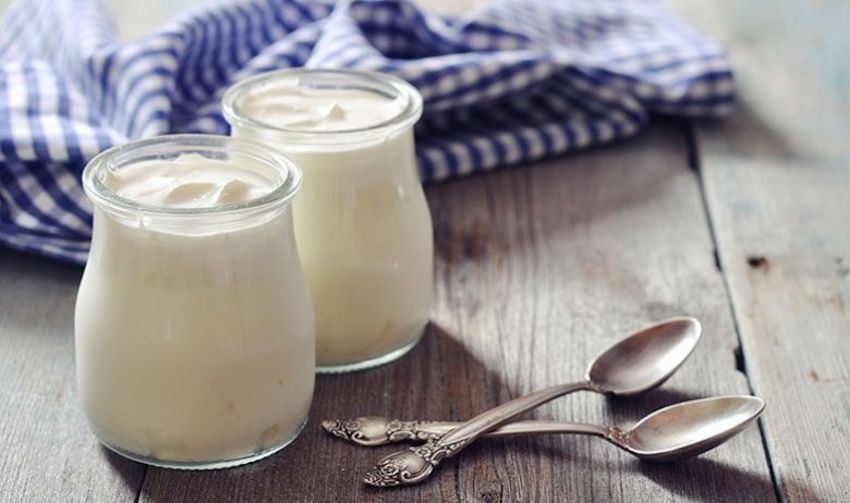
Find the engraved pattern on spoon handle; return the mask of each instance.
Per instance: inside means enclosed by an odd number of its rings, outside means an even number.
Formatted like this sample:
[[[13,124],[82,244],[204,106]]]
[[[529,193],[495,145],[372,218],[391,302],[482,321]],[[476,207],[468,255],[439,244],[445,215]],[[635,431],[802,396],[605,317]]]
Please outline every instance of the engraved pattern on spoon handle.
[[[361,446],[377,446],[409,440],[428,440],[437,438],[450,430],[452,426],[444,427],[452,423],[424,421],[407,421],[377,417],[366,416],[354,418],[322,421],[322,427],[330,434]]]
[[[387,439],[388,443],[406,439],[415,440],[429,440],[438,438],[448,430],[444,426],[446,423],[428,421],[401,421],[391,420],[389,423],[389,430],[387,434]]]

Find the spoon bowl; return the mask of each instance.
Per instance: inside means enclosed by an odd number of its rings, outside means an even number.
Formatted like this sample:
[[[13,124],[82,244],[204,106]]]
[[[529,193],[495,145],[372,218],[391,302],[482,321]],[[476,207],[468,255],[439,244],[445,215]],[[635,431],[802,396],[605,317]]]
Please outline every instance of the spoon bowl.
[[[615,434],[608,439],[619,446],[644,460],[659,462],[669,462],[699,455],[719,445],[738,433],[760,416],[766,404],[762,399],[751,396],[724,396],[689,401],[669,406],[654,412],[641,420],[629,430],[619,435]]]
[[[722,396],[684,402],[660,409],[643,418],[630,429],[588,424],[530,420],[511,423],[489,432],[487,436],[566,433],[601,437],[629,453],[643,460],[655,462],[671,462],[699,455],[727,441],[757,419],[765,408],[764,400],[750,396]],[[438,442],[447,433],[458,427],[458,423],[423,421],[411,421],[404,427],[410,430],[401,435],[393,434],[379,442],[373,438],[367,443],[360,439],[346,438],[346,433],[331,430],[340,426],[326,423],[325,427],[334,434],[363,445],[375,445],[407,439],[431,439],[423,444],[382,458],[363,480],[369,485],[387,487],[420,483],[431,474],[442,459],[451,455],[453,446]]]
[[[587,372],[587,380],[596,386],[598,390],[612,395],[627,396],[643,393],[659,386],[675,372],[693,351],[700,339],[702,331],[700,321],[691,317],[679,317],[666,320],[643,329],[622,340],[599,355],[591,364]]]

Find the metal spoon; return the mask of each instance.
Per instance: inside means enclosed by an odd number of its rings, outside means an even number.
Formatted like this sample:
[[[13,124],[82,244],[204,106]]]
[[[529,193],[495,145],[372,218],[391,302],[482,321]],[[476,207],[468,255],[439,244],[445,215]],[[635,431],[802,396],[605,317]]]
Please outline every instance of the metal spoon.
[[[364,480],[367,484],[384,487],[419,483],[430,475],[443,458],[454,456],[481,435],[500,426],[516,416],[558,397],[580,390],[623,396],[638,394],[657,387],[669,378],[692,352],[701,335],[701,325],[695,318],[683,317],[666,320],[648,327],[615,344],[596,358],[589,367],[584,381],[555,386],[515,399],[489,410],[458,426],[439,438],[430,440],[424,444],[382,458]]]
[[[588,424],[530,420],[510,423],[488,433],[485,437],[508,436],[531,434],[564,433],[599,436],[641,459],[657,462],[669,462],[699,455],[719,445],[735,435],[760,416],[766,405],[762,399],[750,396],[722,396],[695,400],[679,403],[657,410],[642,419],[630,429],[625,430],[615,427],[605,427]],[[438,438],[462,423],[442,422],[411,421],[413,436],[404,436],[405,439]],[[360,445],[372,446],[401,441],[401,437],[390,434],[370,442],[363,439],[350,439]],[[329,425],[323,424],[327,430]]]

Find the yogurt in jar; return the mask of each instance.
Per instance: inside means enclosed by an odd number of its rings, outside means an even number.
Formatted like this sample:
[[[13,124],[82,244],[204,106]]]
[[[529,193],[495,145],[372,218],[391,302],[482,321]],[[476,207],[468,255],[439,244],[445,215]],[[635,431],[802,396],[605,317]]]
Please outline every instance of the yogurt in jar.
[[[314,385],[314,325],[312,307],[294,241],[289,200],[300,185],[298,173],[285,159],[257,145],[214,136],[174,136],[145,141],[110,150],[91,162],[84,175],[84,186],[95,207],[92,247],[77,299],[75,326],[78,387],[82,404],[94,432],[105,445],[132,459],[163,466],[201,468],[230,466],[259,459],[283,447],[297,435],[308,413]]]
[[[414,88],[401,80],[375,73],[304,69],[273,72],[237,84],[225,95],[223,107],[234,137],[261,141],[281,150],[298,164],[304,174],[304,185],[294,208],[296,238],[316,310],[317,370],[332,372],[371,367],[399,357],[418,342],[428,318],[432,292],[433,236],[431,218],[415,165],[413,125],[421,114],[421,98]]]

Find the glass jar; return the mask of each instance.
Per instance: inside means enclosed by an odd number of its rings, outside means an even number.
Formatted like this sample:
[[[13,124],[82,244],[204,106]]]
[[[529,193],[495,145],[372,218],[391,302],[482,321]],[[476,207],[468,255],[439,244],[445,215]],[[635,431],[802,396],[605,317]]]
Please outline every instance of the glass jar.
[[[371,367],[397,359],[417,344],[427,323],[432,292],[433,234],[431,219],[415,162],[413,125],[422,114],[422,98],[413,86],[399,79],[378,73],[337,70],[291,69],[259,75],[233,85],[223,97],[223,110],[234,137],[261,141],[282,151],[296,162],[304,175],[303,191],[294,206],[296,239],[315,306],[318,372],[341,372]],[[273,106],[280,90],[294,115],[311,117],[308,103],[301,107],[297,101],[298,91],[319,96],[326,91],[333,94],[334,105],[321,113],[345,115],[346,92],[377,95],[393,103],[396,112],[374,123],[359,127],[310,126],[284,125],[272,118],[246,110],[246,100],[264,99]]]
[[[164,467],[200,469],[233,466],[261,459],[283,448],[298,435],[306,420],[314,387],[314,315],[294,240],[290,202],[300,187],[300,173],[288,159],[265,146],[220,136],[174,135],[139,141],[108,150],[94,158],[83,171],[84,190],[94,204],[93,234],[90,254],[78,293],[75,317],[76,366],[79,395],[93,432],[105,446],[133,460]],[[168,163],[187,153],[204,162],[222,162],[260,172],[270,180],[270,193],[253,200],[203,208],[179,208],[146,204],[117,195],[104,181],[116,173],[143,162]]]

